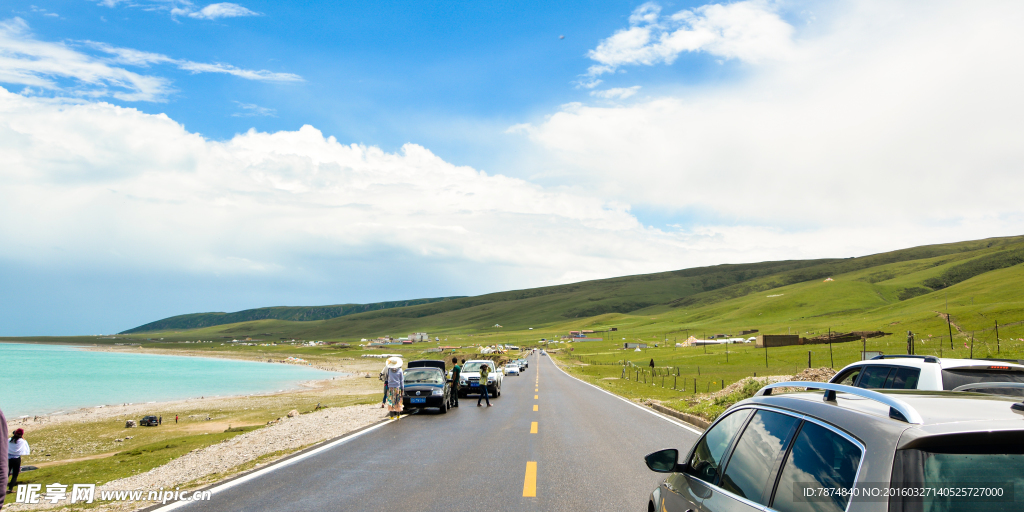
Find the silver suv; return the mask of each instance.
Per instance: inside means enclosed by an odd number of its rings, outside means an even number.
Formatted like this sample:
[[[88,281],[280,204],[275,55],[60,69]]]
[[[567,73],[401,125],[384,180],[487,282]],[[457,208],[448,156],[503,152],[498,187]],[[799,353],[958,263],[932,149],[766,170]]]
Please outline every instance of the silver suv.
[[[813,511],[818,512],[856,511],[899,512],[968,510],[972,512],[1024,510],[1024,404],[1010,397],[967,392],[871,390],[831,383],[785,382],[763,387],[753,398],[737,403],[716,420],[683,458],[675,448],[655,452],[645,457],[649,469],[670,474],[649,496],[648,510],[660,512],[778,511],[787,512]],[[817,391],[772,395],[775,388],[815,388]]]
[[[985,383],[999,382],[1024,383],[1024,366],[1015,360],[967,359],[939,358],[932,356],[884,355],[868,360],[855,362],[841,369],[829,382],[872,389],[962,390],[986,391],[1024,397],[1024,389],[985,387]]]

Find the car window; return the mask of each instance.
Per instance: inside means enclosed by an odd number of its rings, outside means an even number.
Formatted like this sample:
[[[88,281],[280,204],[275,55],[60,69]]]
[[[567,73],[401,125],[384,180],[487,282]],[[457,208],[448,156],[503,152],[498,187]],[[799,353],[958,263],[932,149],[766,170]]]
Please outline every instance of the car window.
[[[730,414],[721,420],[703,436],[696,447],[690,460],[688,473],[712,484],[717,478],[721,462],[731,442],[750,414],[752,409],[741,409]]]
[[[853,486],[862,455],[861,448],[833,431],[811,422],[805,422],[793,442],[793,446],[781,472],[772,507],[782,512],[840,512],[846,509],[849,498],[849,491]],[[804,488],[825,489],[822,496],[805,498],[801,495]]]
[[[467,362],[463,368],[463,372],[479,372],[481,367],[485,364],[481,362]]]
[[[863,373],[857,385],[862,388],[880,388],[884,387],[885,382],[892,368],[888,366],[868,366],[864,368]]]
[[[445,381],[443,373],[438,369],[427,369],[417,369],[407,370],[405,373],[404,380],[406,385],[413,384],[443,384]]]
[[[961,385],[982,382],[1024,382],[1024,372],[993,369],[982,369],[978,370],[972,369],[945,369],[941,371],[943,389],[947,390],[951,390]],[[1024,396],[1024,390],[1012,390],[1004,389],[997,391],[1001,394],[1005,394],[1017,396]],[[970,391],[981,392],[986,392],[983,388]]]
[[[834,383],[851,386],[855,386],[856,379],[859,375],[861,371],[862,367],[857,367],[850,369],[843,373],[838,377],[832,380]]]
[[[764,492],[776,463],[786,444],[799,423],[799,419],[788,415],[760,409],[744,429],[727,464],[720,486],[729,492],[761,504],[767,504],[770,492]]]
[[[890,373],[885,386],[886,388],[895,389],[917,389],[917,386],[920,374],[920,369],[914,368],[897,368],[896,371]]]

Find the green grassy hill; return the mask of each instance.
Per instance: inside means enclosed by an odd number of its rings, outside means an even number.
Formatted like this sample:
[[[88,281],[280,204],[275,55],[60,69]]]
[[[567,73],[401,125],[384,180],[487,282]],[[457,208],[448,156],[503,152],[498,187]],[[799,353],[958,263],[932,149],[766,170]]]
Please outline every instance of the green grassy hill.
[[[944,336],[948,326],[940,315],[948,307],[955,324],[966,331],[990,328],[994,321],[1024,320],[1024,237],[1011,237],[918,247],[855,258],[770,262],[706,267],[459,298],[339,315],[321,320],[302,313],[323,308],[264,308],[250,312],[281,311],[280,316],[249,316],[233,323],[220,323],[245,313],[184,315],[133,329],[127,333],[146,331],[170,338],[184,338],[254,335],[348,341],[365,337],[421,331],[440,334],[532,338],[582,328],[601,330],[616,326],[624,337],[640,339],[681,338],[688,334],[735,333],[742,329],[759,329],[763,332],[820,333],[829,328],[840,330],[920,331],[923,335]],[[189,324],[193,321],[218,321],[207,325]]]
[[[217,312],[188,314],[171,317],[153,322],[122,332],[124,334],[194,329],[234,323],[271,319],[295,321],[307,321],[324,320],[359,313],[445,301],[462,297],[442,297],[366,304],[351,304],[305,307],[269,307],[246,310],[232,313]]]

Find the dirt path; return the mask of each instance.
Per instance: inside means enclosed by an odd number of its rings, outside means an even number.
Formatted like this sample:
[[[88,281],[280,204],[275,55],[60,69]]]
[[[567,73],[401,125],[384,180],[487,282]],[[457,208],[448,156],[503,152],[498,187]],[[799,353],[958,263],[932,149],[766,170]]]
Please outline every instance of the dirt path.
[[[957,332],[961,334],[966,331],[957,324],[949,319],[949,315],[940,312],[934,311],[939,317],[951,324],[953,328],[955,328]]]

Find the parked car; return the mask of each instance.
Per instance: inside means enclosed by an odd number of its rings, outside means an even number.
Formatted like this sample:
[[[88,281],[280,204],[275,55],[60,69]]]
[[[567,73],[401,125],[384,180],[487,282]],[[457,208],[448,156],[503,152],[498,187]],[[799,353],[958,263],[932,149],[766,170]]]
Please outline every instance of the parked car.
[[[420,367],[435,367],[441,369],[442,371],[446,371],[446,362],[442,360],[418,360],[414,361],[410,361],[406,367],[410,369]]]
[[[1019,364],[1016,360],[964,359],[940,358],[929,356],[884,355],[868,360],[855,362],[841,369],[829,382],[871,389],[955,390],[965,385],[989,382],[1011,382],[1024,383],[1024,364]],[[1017,388],[997,388],[985,389],[972,386],[972,391],[983,391],[1014,396],[1024,396],[1024,390]]]
[[[460,397],[472,394],[481,394],[480,385],[487,385],[489,397],[499,397],[501,393],[502,372],[497,371],[494,361],[489,360],[472,360],[466,362],[463,366],[460,378]],[[479,383],[480,371],[480,367],[487,364],[490,372],[486,383]]]
[[[528,361],[526,358],[516,360],[520,367],[520,371],[523,371],[527,369],[529,365],[528,366]]]
[[[159,426],[159,418],[156,416],[149,415],[151,416],[145,416],[140,420],[139,425],[142,426]]]
[[[504,375],[513,375],[520,376],[520,368],[519,364],[515,362],[512,362],[505,365],[504,370]]]
[[[446,413],[454,404],[451,392],[452,388],[451,383],[447,378],[443,367],[430,366],[424,365],[413,366],[411,361],[410,366],[405,372],[405,395],[402,400],[405,407],[416,408],[438,408],[442,414]]]
[[[1024,421],[1024,404],[1010,397],[965,392],[872,390],[833,383],[786,382],[765,386],[754,397],[733,405],[707,429],[687,455],[681,456],[677,449],[668,449],[648,454],[645,459],[650,470],[670,474],[649,496],[648,510],[661,512],[706,511],[797,511],[842,512],[948,510],[990,511],[1024,509],[1024,496],[1010,495],[1009,488],[1024,486]],[[966,487],[1000,488],[1001,497],[973,500],[924,502],[918,489],[955,489]],[[782,387],[814,388],[818,391],[773,395],[771,390]]]

